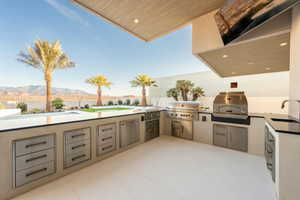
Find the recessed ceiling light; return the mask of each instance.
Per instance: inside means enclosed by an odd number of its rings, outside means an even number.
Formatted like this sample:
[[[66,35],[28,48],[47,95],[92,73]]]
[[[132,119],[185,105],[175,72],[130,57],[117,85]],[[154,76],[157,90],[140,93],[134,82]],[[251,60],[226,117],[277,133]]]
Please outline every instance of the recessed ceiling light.
[[[140,21],[136,18],[135,20],[134,18],[134,23],[138,24],[139,22]]]
[[[224,58],[228,58],[228,55],[225,54],[221,57]]]
[[[268,67],[265,69],[268,70],[268,71],[272,69]]]
[[[237,73],[235,72],[230,73],[233,75],[234,75]]]
[[[249,65],[253,65],[255,63],[253,62],[248,62]]]
[[[289,43],[285,42],[284,42],[279,44],[281,45],[279,46],[283,47],[287,45]]]

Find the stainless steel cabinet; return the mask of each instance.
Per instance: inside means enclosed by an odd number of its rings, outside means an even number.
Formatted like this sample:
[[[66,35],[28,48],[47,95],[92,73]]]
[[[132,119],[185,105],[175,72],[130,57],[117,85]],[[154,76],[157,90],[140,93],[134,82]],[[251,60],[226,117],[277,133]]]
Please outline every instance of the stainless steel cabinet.
[[[213,128],[214,133],[213,136],[213,144],[217,146],[226,147],[228,147],[228,131],[227,126],[220,125],[216,125],[216,123]]]
[[[193,140],[193,121],[189,120],[172,120],[171,125],[172,136],[179,137],[184,139]]]
[[[20,187],[31,182],[52,174],[54,174],[56,170],[55,165],[56,161],[55,150],[56,149],[55,144],[55,134],[49,135],[18,140],[13,142],[13,161],[14,167],[13,171],[14,183],[14,187]]]
[[[232,149],[247,152],[248,150],[248,130],[246,127],[228,126],[229,125],[214,124],[213,129],[213,143],[214,145]]]
[[[236,150],[247,152],[248,150],[248,132],[247,128],[239,127],[235,127],[231,126],[233,127],[229,127],[229,139],[228,144],[229,148]]]
[[[276,140],[275,138],[272,134],[268,127],[269,126],[265,126],[265,155],[266,165],[269,170],[270,170],[272,177],[272,178],[275,183],[276,179],[276,151],[275,149],[276,147],[275,142],[276,144]]]
[[[112,124],[107,124],[101,125],[98,127],[97,138],[97,154],[98,156],[107,154],[116,150],[116,123],[110,123]]]
[[[121,121],[120,124],[120,147],[123,148],[140,141],[140,126],[139,119],[132,119],[134,120],[129,120]]]
[[[64,132],[64,168],[72,167],[73,166],[89,160],[91,159],[91,145],[90,132],[90,128],[83,128],[81,129],[72,130]]]

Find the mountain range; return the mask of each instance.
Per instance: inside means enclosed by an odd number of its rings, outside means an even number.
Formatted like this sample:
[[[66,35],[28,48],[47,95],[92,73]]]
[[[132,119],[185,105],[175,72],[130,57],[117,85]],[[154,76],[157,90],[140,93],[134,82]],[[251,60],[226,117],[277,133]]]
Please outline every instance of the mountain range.
[[[46,92],[45,87],[46,86],[38,85],[28,85],[30,86],[14,87],[4,86],[0,86],[0,94],[5,95],[3,94],[12,95],[27,95],[40,96],[44,96]],[[65,88],[60,88],[52,87],[52,94],[55,95],[93,95],[95,94],[91,94],[82,90],[77,90]]]

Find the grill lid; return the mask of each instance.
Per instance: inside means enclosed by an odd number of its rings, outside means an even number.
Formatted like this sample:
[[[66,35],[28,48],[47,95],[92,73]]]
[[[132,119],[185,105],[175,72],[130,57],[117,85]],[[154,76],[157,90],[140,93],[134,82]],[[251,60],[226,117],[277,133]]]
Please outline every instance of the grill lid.
[[[178,101],[176,102],[172,102],[169,104],[169,108],[173,110],[175,109],[178,110],[195,111],[195,112],[199,110],[200,105],[199,102],[185,101]]]
[[[247,99],[244,92],[222,92],[218,95],[217,95],[214,101],[213,110],[213,115],[217,117],[230,118],[247,118],[248,116],[248,106]]]

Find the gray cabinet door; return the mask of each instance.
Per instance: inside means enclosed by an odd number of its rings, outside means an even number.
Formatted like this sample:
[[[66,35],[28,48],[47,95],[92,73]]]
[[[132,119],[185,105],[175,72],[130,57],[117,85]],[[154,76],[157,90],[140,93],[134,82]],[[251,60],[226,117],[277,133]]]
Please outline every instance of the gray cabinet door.
[[[228,143],[228,147],[232,149],[247,152],[248,150],[248,139],[247,128],[239,127],[228,127],[228,138],[229,136]]]
[[[228,146],[228,127],[223,125],[215,124],[214,123],[213,130],[213,144],[217,146],[226,147]]]

